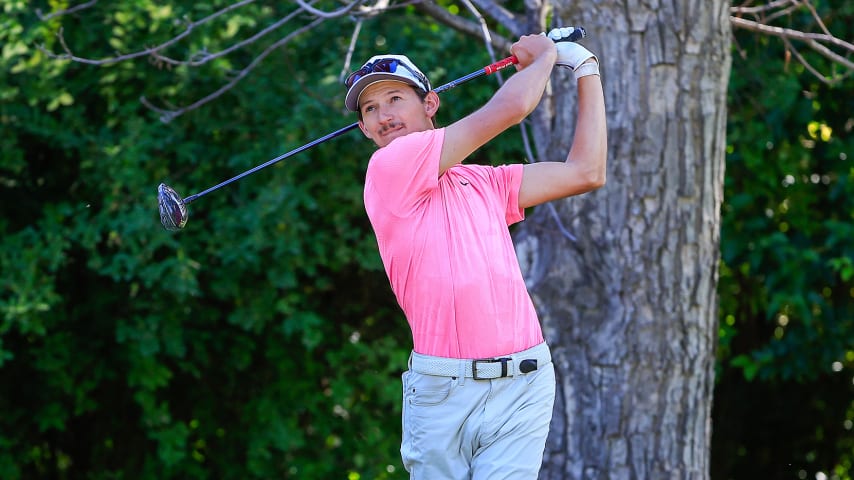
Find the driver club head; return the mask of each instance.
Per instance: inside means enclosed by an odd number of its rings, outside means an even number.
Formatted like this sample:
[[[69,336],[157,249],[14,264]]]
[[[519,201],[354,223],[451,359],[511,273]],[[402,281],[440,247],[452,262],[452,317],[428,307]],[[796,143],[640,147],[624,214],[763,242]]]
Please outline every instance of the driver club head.
[[[165,229],[171,231],[175,231],[184,227],[187,221],[188,213],[186,205],[182,198],[170,187],[163,183],[158,186],[158,202],[161,222]]]

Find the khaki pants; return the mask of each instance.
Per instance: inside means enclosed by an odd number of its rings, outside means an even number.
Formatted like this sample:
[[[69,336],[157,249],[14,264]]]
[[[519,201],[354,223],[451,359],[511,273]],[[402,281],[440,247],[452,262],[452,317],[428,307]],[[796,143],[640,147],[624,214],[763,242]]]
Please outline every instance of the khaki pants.
[[[555,379],[553,365],[550,361],[532,372],[488,380],[424,374],[409,370],[403,374],[403,438],[401,446],[402,461],[412,480],[535,480],[538,476],[552,414],[555,392]]]

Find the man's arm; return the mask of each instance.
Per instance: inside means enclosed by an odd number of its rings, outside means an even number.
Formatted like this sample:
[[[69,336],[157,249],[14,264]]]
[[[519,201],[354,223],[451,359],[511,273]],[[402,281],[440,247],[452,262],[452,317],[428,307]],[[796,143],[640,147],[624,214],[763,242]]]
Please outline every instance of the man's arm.
[[[604,185],[606,177],[607,133],[603,90],[599,75],[588,75],[578,78],[578,115],[573,143],[565,162],[541,162],[525,165],[519,197],[519,204],[521,208],[531,207],[545,202],[591,191]],[[597,61],[592,58],[585,63]]]
[[[511,47],[511,52],[518,58],[517,70],[483,107],[462,119],[446,127],[445,138],[440,161],[439,175],[449,168],[460,163],[478,148],[508,128],[521,122],[539,103],[557,57],[557,52],[553,41],[543,35],[529,35],[523,37]]]

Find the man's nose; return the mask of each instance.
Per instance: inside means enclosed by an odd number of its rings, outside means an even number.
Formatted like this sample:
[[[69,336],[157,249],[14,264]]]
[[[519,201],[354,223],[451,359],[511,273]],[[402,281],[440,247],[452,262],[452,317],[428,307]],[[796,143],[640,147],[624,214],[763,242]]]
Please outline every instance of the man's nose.
[[[378,107],[378,115],[379,121],[385,123],[391,121],[393,118],[393,113],[390,108]]]

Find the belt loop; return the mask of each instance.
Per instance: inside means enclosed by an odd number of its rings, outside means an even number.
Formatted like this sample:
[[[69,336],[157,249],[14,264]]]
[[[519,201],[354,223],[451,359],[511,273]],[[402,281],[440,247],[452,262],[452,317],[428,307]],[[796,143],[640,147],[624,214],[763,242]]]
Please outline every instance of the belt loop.
[[[458,385],[462,386],[464,384],[466,375],[467,364],[466,362],[462,360],[458,362]]]

